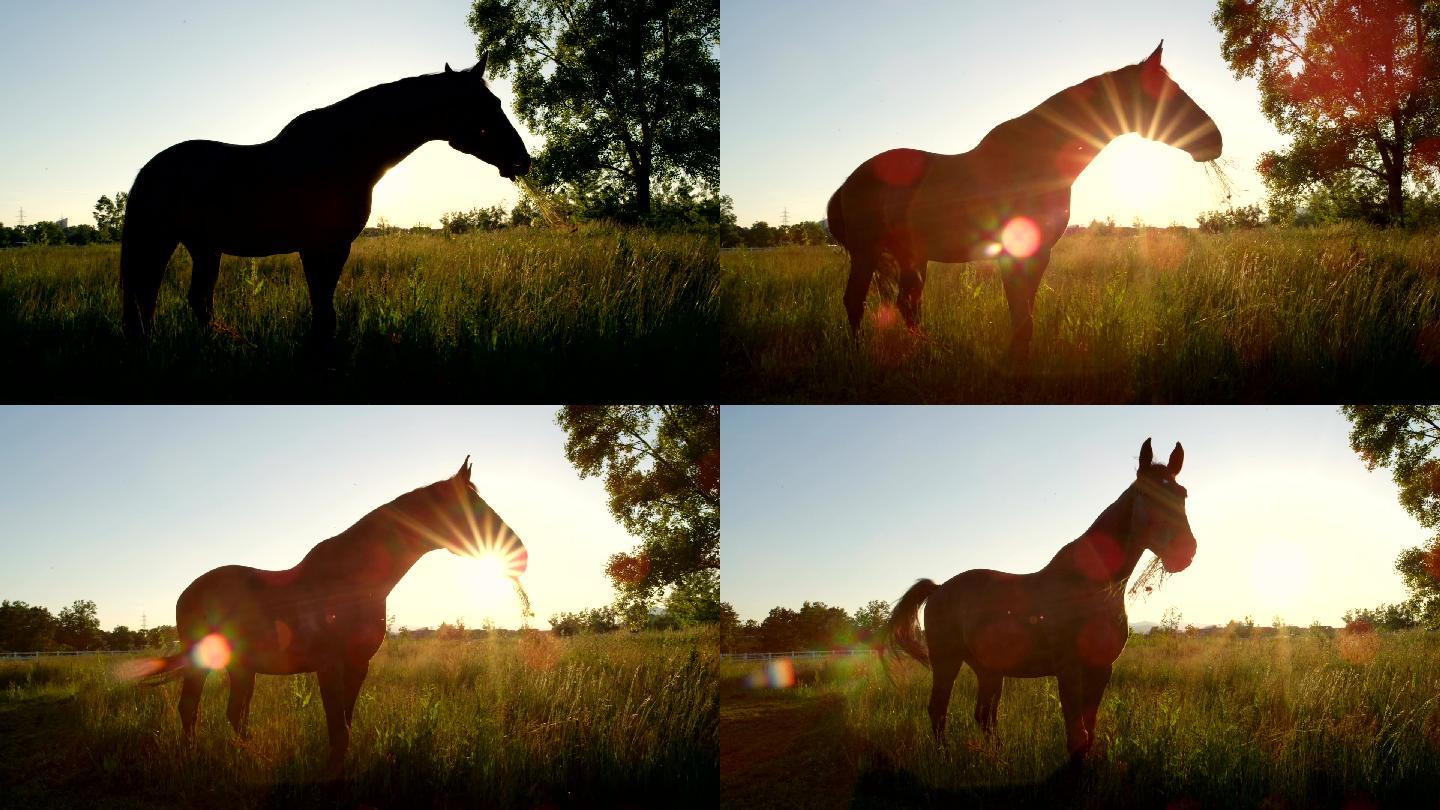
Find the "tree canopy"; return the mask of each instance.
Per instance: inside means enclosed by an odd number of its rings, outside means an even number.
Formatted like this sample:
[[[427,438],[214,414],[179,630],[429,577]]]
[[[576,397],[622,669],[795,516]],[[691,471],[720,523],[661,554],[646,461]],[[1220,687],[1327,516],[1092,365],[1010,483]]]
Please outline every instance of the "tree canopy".
[[[1389,468],[1398,487],[1400,504],[1425,528],[1440,529],[1440,405],[1399,405],[1395,406],[1345,406],[1342,410],[1352,424],[1349,442],[1370,469]],[[1423,545],[1406,549],[1397,557],[1395,567],[1409,593],[1408,601],[1403,606],[1380,606],[1378,614],[1407,614],[1412,622],[1440,628],[1440,534]]]
[[[656,186],[719,188],[719,1],[709,0],[475,0],[468,21],[495,75],[512,77],[518,115],[531,131],[546,138],[544,149],[535,157],[533,173],[543,185],[569,184],[577,192],[627,197],[635,214],[649,215]]]
[[[611,512],[624,528],[641,541],[633,552],[612,555],[606,571],[618,590],[636,604],[649,605],[667,586],[687,591],[682,601],[690,611],[694,600],[711,591],[709,574],[719,569],[719,406],[710,405],[671,405],[667,406],[565,406],[556,419],[568,435],[564,452],[582,477],[603,476]]]
[[[1320,185],[1384,201],[1382,218],[1395,225],[1403,222],[1406,179],[1432,186],[1440,158],[1440,9],[1440,3],[1423,0],[1221,0],[1211,19],[1223,36],[1222,53],[1235,75],[1253,77],[1258,81],[1264,115],[1293,140],[1288,149],[1263,153],[1257,166],[1280,208]]]

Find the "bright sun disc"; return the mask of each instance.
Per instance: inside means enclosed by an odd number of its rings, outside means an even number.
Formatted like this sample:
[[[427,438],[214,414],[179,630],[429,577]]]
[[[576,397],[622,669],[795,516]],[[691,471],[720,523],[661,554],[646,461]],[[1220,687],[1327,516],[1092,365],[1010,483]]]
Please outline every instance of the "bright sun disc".
[[[499,554],[487,553],[479,557],[476,561],[477,575],[482,579],[487,580],[508,578],[509,574],[506,563]]]

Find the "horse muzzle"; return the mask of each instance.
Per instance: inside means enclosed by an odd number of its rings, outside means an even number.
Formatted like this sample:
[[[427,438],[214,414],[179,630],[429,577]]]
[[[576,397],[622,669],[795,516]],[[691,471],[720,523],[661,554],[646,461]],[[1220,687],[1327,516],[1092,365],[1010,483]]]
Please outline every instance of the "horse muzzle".
[[[528,173],[532,162],[527,154],[522,159],[506,165],[496,166],[500,174],[506,179],[513,180]]]

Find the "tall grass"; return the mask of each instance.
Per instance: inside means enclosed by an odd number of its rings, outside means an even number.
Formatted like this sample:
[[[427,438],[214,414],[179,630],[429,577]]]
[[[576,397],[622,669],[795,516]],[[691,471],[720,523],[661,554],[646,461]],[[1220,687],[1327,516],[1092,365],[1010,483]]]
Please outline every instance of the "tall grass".
[[[304,350],[311,312],[299,254],[252,259],[225,257],[216,294],[216,329],[200,331],[186,303],[191,261],[184,249],[176,251],[160,295],[155,333],[144,346],[128,346],[120,335],[119,246],[45,247],[0,251],[0,364],[9,388],[25,399],[182,400],[365,399],[387,401],[482,398],[487,401],[693,399],[714,397],[718,267],[712,238],[597,226],[571,235],[543,229],[516,229],[454,237],[404,234],[356,240],[335,297],[338,320],[337,356],[319,363]]]
[[[1058,780],[1068,756],[1055,679],[1008,679],[1000,706],[996,737],[987,741],[971,718],[976,690],[974,675],[962,670],[952,697],[946,748],[933,744],[926,707],[930,688],[930,673],[912,662],[894,669],[893,685],[872,660],[831,663],[821,677],[805,677],[795,696],[838,695],[843,698],[845,728],[859,768],[857,804],[974,802],[984,806],[1050,806],[1060,803],[1092,807],[1327,807],[1351,800],[1377,802],[1386,807],[1434,806],[1440,784],[1440,634],[1412,632],[1353,639],[1309,636],[1250,639],[1133,638],[1117,664],[1099,713],[1097,746],[1075,785]]]
[[[717,724],[716,637],[712,631],[557,639],[547,635],[468,642],[388,641],[374,658],[357,706],[344,782],[321,785],[327,739],[320,695],[314,675],[257,678],[247,743],[237,742],[224,716],[227,691],[222,673],[208,679],[194,743],[182,739],[176,708],[178,684],[151,689],[116,682],[110,674],[115,661],[89,659],[0,664],[0,716],[20,708],[39,715],[66,743],[43,758],[43,768],[71,776],[56,784],[19,784],[19,795],[47,805],[86,796],[128,797],[138,801],[217,806],[308,803],[373,804],[384,806],[517,806],[633,803],[648,804],[716,791]]]
[[[1028,366],[1012,364],[1007,356],[1012,326],[995,262],[931,266],[922,304],[922,334],[912,335],[873,291],[859,340],[851,340],[841,300],[849,268],[844,252],[823,247],[727,252],[722,257],[722,363],[725,395],[735,401],[844,402],[848,401],[1097,402],[1327,402],[1440,396],[1440,235],[1339,226],[1320,230],[1272,229],[1213,234],[1151,230],[1136,236],[1068,235],[1057,244],[1036,301],[1034,342]]]

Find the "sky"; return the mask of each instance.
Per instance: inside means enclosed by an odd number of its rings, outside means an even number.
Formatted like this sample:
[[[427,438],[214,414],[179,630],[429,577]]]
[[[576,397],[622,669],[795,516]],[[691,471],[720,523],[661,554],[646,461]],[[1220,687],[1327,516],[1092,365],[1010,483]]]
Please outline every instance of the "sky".
[[[1056,2],[960,3],[947,0],[786,0],[724,0],[721,11],[726,56],[722,72],[722,193],[731,196],[740,225],[762,220],[777,225],[786,209],[790,222],[824,219],[827,198],[862,161],[889,148],[910,147],[951,154],[970,150],[993,126],[1030,110],[1051,95],[1086,78],[1141,61],[1164,39],[1162,62],[1175,80],[1215,120],[1222,133],[1235,205],[1263,201],[1264,187],[1253,168],[1260,153],[1286,143],[1259,111],[1259,92],[1253,79],[1235,80],[1220,55],[1220,35],[1210,22],[1214,0],[1105,0],[1083,4]],[[1109,145],[1073,186],[1071,222],[1081,224],[1108,217],[1127,226],[1140,216],[1149,225],[1194,225],[1196,213],[1226,207],[1224,192],[1189,155],[1165,145],[1127,134]]]
[[[102,627],[175,624],[175,599],[196,577],[214,568],[234,564],[274,570],[292,567],[317,543],[341,532],[372,510],[407,492],[453,475],[470,454],[476,491],[525,543],[529,556],[529,569],[521,578],[536,613],[531,626],[545,628],[550,615],[610,604],[614,594],[603,570],[609,555],[632,548],[635,543],[611,517],[601,480],[581,480],[563,454],[565,432],[554,423],[555,407],[9,407],[0,408],[0,559],[0,596],[58,611],[80,598],[95,601]],[[399,626],[422,627],[462,618],[472,628],[491,618],[499,627],[518,627],[523,618],[510,581],[492,574],[483,563],[440,550],[425,555],[391,593],[386,607]]]
[[[93,206],[100,196],[128,190],[139,168],[158,152],[182,140],[205,139],[244,144],[268,141],[298,114],[330,104],[366,88],[409,76],[441,71],[447,61],[456,70],[475,65],[477,40],[465,23],[470,4],[462,0],[284,2],[206,3],[147,0],[117,3],[85,1],[8,4],[0,18],[0,74],[5,80],[3,125],[0,130],[0,222],[14,226],[22,206],[26,223],[68,217],[71,224],[93,223]],[[375,189],[371,225],[382,217],[394,225],[437,224],[442,213],[492,205],[513,206],[519,192],[491,166],[437,141],[424,145],[382,179]],[[509,82],[497,79],[490,84],[533,154],[539,144],[514,117]]]
[[[1348,444],[1348,423],[1335,407],[774,407],[748,406],[722,409],[722,597],[745,619],[763,620],[771,608],[818,601],[853,612],[871,600],[895,601],[920,577],[940,582],[975,567],[1023,573],[1041,569],[1063,545],[1077,538],[1134,480],[1140,445],[1151,436],[1157,460],[1165,460],[1177,440],[1185,447],[1184,467],[1176,479],[1189,489],[1187,514],[1198,545],[1193,563],[1146,598],[1128,598],[1130,621],[1159,621],[1170,606],[1180,611],[1183,624],[1202,626],[1250,616],[1266,626],[1279,614],[1287,624],[1339,626],[1345,610],[1403,600],[1406,592],[1393,566],[1397,553],[1430,537],[1400,506],[1389,470],[1368,471]]]

